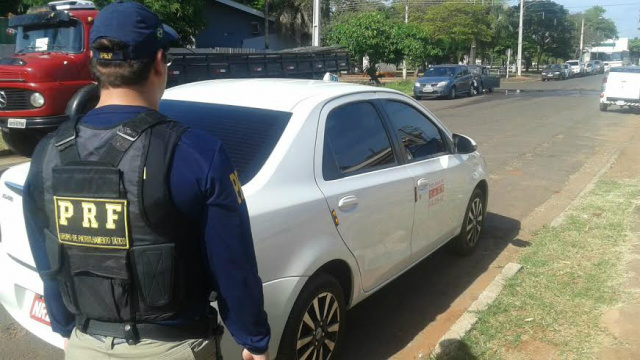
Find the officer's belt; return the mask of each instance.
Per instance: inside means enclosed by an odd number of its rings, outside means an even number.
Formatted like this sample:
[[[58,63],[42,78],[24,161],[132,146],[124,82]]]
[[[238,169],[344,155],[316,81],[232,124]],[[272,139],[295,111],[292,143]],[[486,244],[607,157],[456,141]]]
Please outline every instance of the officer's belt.
[[[135,344],[141,339],[148,339],[160,341],[180,341],[188,339],[203,339],[213,337],[218,327],[215,318],[210,317],[192,321],[188,323],[174,326],[144,323],[135,324],[131,323],[111,323],[88,319],[82,323],[77,321],[76,326],[83,332],[87,334],[125,339],[130,344]]]

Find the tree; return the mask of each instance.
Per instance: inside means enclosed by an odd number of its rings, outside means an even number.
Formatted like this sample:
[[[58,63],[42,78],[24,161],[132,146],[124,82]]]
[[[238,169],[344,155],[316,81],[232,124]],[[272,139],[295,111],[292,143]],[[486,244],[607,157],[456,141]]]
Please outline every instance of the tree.
[[[637,38],[631,39],[629,41],[629,48],[630,56],[633,62],[636,63],[638,59],[639,57],[640,59],[640,38],[636,37]]]
[[[436,38],[441,39],[447,47],[444,52],[455,56],[455,62],[471,48],[471,61],[475,61],[474,50],[474,46],[481,42],[488,42],[492,40],[492,33],[490,19],[490,7],[485,5],[481,5],[479,0],[476,5],[469,3],[452,2],[439,4],[428,8],[426,14],[423,14],[419,20],[423,24],[430,34]]]
[[[346,47],[354,57],[361,59],[367,56],[370,65],[365,71],[376,83],[380,83],[376,75],[377,69],[375,64],[382,63],[388,63],[397,64],[403,57],[402,50],[402,46],[399,40],[399,28],[398,23],[391,22],[387,13],[375,11],[356,14],[347,14],[333,24],[327,33],[326,42],[332,45],[341,45]]]
[[[561,5],[549,0],[544,0],[527,4],[528,8],[525,12],[524,22],[524,42],[532,51],[532,55],[537,58],[537,68],[539,69],[541,59],[546,55],[558,58],[569,58],[572,52],[572,38],[574,29],[568,18],[568,11]]]
[[[162,21],[175,29],[180,36],[180,41],[184,44],[193,44],[192,38],[201,30],[205,27],[205,21],[202,9],[204,6],[204,0],[141,0],[140,2],[158,14]],[[23,0],[23,4],[26,10],[29,7],[46,5],[51,0]],[[95,0],[94,3],[100,9],[112,2],[109,0]]]
[[[444,55],[441,49],[441,44],[439,44],[431,38],[425,28],[417,24],[409,23],[410,24],[398,23],[398,34],[400,41],[399,45],[406,61],[407,65],[415,68],[416,74],[420,68],[429,61]]]
[[[0,17],[5,17],[10,14],[14,14],[20,12],[21,10],[21,0],[3,0],[1,1],[0,2]]]

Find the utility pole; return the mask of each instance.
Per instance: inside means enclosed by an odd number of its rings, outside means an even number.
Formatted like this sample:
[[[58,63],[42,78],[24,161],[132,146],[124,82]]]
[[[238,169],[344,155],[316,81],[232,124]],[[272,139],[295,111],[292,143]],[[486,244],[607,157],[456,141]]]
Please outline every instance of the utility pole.
[[[313,0],[313,23],[312,42],[312,46],[319,47],[321,42],[320,35],[320,17],[321,13],[320,4],[320,0]]]
[[[265,0],[265,50],[269,50],[269,0]]]
[[[582,21],[581,29],[580,44],[580,50],[579,59],[581,59],[583,51],[584,33],[584,25],[585,21],[583,16]]]
[[[524,4],[524,0],[520,0],[520,6],[519,29],[518,43],[517,66],[517,76],[520,77],[521,75],[522,60],[523,34],[523,26]]]
[[[406,61],[407,60],[403,59],[403,79],[406,80],[407,76],[407,72]],[[409,23],[408,22],[408,3],[406,3],[405,6],[405,24]],[[406,58],[406,55],[405,56]]]

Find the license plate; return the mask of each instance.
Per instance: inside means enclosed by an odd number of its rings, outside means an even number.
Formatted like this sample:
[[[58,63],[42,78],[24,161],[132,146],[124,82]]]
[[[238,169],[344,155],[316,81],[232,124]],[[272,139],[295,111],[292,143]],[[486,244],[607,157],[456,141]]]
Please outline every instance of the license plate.
[[[423,88],[423,92],[433,92],[433,88],[430,86],[428,85]]]
[[[550,77],[553,77],[553,74],[549,74],[546,76]]]
[[[30,311],[30,318],[46,325],[50,327],[50,321],[44,301],[44,297],[38,294],[35,294]]]
[[[7,126],[10,128],[19,128],[23,129],[26,128],[26,119],[22,119],[10,118],[9,117]]]

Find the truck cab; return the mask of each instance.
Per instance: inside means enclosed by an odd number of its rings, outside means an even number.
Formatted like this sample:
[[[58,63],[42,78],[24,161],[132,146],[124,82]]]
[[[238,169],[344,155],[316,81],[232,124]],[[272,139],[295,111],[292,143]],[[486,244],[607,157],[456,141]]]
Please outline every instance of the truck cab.
[[[16,39],[15,51],[10,58],[0,59],[0,128],[4,142],[13,152],[26,156],[30,155],[38,141],[49,132],[68,119],[65,109],[70,99],[82,88],[92,83],[89,64],[90,58],[89,33],[94,20],[98,12],[91,1],[73,1],[55,1],[44,7],[30,10],[27,14],[12,17],[9,21],[9,27]]]

